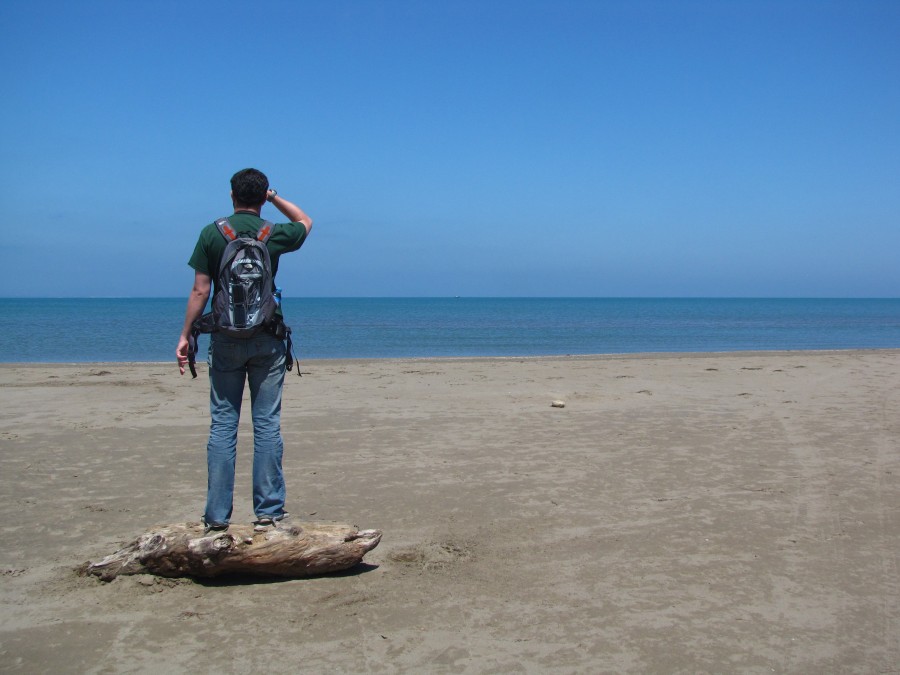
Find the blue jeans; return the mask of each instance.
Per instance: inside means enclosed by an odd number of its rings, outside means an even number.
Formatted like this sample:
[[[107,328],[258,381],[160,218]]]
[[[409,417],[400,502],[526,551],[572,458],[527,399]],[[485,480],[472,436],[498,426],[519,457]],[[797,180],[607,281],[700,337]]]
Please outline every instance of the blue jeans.
[[[283,444],[280,427],[280,416],[285,367],[286,344],[265,332],[248,339],[235,338],[214,332],[211,336],[208,358],[209,367],[211,424],[207,451],[208,467],[208,492],[204,520],[209,525],[228,525],[232,514],[238,426],[245,381],[249,382],[254,438],[253,475],[253,506],[256,516],[283,517],[286,492],[282,469]]]

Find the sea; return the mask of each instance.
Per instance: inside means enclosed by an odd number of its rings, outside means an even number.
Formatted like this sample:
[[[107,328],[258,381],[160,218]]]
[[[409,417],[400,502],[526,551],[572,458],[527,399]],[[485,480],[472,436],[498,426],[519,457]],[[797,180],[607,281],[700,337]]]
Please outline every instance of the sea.
[[[558,355],[789,350],[826,350],[900,348],[900,299],[565,298],[286,298],[282,299],[286,322],[292,326],[299,359],[442,357],[501,357]],[[186,304],[186,298],[0,299],[0,312],[6,318],[0,336],[0,362],[173,362]],[[201,337],[201,352],[204,356],[207,336]]]

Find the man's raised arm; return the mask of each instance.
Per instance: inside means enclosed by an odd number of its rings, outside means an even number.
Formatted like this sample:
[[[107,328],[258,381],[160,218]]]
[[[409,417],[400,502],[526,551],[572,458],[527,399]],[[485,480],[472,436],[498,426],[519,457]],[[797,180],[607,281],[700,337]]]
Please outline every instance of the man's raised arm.
[[[312,224],[312,220],[300,207],[278,195],[275,190],[269,190],[267,194],[267,200],[292,222],[299,222],[303,224],[307,231],[307,235],[311,230]]]

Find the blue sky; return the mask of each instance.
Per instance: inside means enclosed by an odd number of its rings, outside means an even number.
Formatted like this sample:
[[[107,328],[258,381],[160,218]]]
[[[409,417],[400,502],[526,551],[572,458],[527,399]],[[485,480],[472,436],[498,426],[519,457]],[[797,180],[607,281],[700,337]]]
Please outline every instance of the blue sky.
[[[249,165],[264,170],[280,193],[303,207],[316,222],[303,251],[283,260],[278,278],[286,296],[900,296],[900,2],[504,1],[128,2],[5,0],[0,6],[3,102],[0,108],[0,195],[4,200],[7,260],[3,296],[186,296],[194,276],[186,263],[202,225],[230,212],[228,177]]]

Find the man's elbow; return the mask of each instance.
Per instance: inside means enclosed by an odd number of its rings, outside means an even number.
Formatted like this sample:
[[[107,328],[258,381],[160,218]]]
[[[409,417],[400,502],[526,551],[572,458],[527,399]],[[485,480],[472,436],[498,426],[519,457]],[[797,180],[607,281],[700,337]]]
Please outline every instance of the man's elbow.
[[[209,284],[195,283],[192,289],[192,294],[196,299],[206,301],[209,297],[211,289]]]
[[[311,218],[307,217],[305,217],[305,218],[301,220],[302,223],[305,227],[308,235],[310,233],[312,228],[313,222]]]

